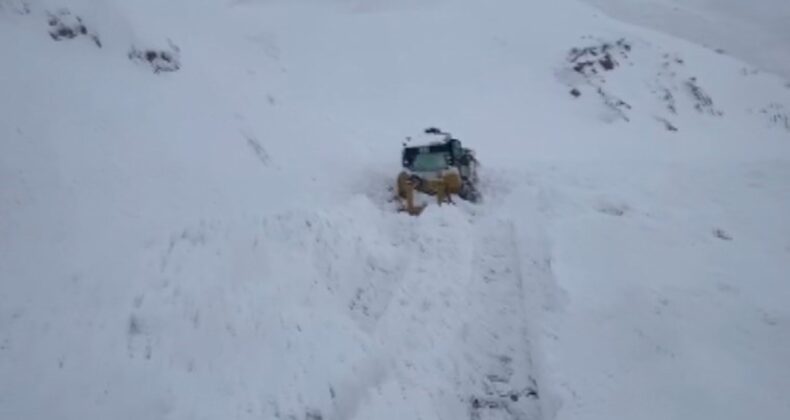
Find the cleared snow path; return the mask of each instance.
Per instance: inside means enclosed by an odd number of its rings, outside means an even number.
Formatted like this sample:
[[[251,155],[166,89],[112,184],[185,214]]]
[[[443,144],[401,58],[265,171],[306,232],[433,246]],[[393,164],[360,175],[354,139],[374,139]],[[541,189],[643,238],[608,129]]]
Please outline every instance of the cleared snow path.
[[[469,354],[470,365],[485,373],[477,386],[477,392],[472,401],[472,419],[539,419],[538,388],[532,373],[523,291],[523,280],[512,223],[502,220],[496,220],[479,226],[475,243],[474,272],[468,289],[473,303],[468,328],[474,348]]]
[[[432,209],[418,219],[397,220],[409,256],[403,259],[407,265],[390,300],[382,302],[387,310],[373,309],[373,313],[384,312],[374,333],[393,358],[394,374],[399,386],[389,388],[401,394],[387,396],[386,385],[376,393],[384,400],[426,401],[426,414],[433,418],[506,419],[540,419],[537,384],[533,378],[520,270],[512,224],[505,220],[483,217],[469,217],[458,209],[444,208],[439,211]],[[377,401],[374,397],[368,406],[357,413],[357,419],[376,412]],[[383,284],[377,287],[379,294],[390,286]]]

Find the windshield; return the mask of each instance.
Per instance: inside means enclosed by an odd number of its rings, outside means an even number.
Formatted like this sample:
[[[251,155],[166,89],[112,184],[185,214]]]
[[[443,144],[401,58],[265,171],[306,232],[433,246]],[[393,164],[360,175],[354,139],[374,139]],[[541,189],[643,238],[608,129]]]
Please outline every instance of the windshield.
[[[444,153],[424,153],[415,156],[411,169],[414,171],[422,172],[439,171],[445,169],[447,166],[446,158]]]

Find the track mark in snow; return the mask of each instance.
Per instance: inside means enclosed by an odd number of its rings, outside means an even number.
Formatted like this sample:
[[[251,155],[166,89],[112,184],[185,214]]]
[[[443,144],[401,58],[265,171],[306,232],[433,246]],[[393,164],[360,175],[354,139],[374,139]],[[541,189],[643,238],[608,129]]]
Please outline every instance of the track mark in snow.
[[[250,133],[242,132],[243,137],[246,139],[247,144],[250,148],[254,154],[256,158],[260,161],[263,166],[268,166],[270,160],[270,156],[266,150],[255,136]]]
[[[405,418],[445,418],[476,420],[496,419],[521,420],[540,419],[539,392],[534,376],[529,345],[525,302],[522,291],[522,279],[513,226],[510,222],[483,216],[473,216],[454,208],[430,210],[419,219],[393,218],[393,230],[388,230],[389,239],[399,244],[396,253],[388,261],[401,269],[378,273],[366,272],[380,276],[354,297],[356,318],[370,318],[370,322],[363,324],[377,348],[370,361],[381,371],[375,375],[361,375],[357,372],[348,383],[334,388],[341,403],[330,418],[364,419],[382,409],[407,402]]]
[[[480,227],[475,243],[472,278],[469,289],[471,307],[468,330],[474,332],[467,339],[474,347],[467,356],[479,367],[481,373],[476,392],[469,398],[471,420],[495,419],[537,419],[541,417],[538,402],[539,394],[536,382],[533,378],[523,294],[522,276],[512,224],[506,221],[497,220]]]
[[[127,350],[129,359],[133,359],[142,354],[145,360],[150,360],[152,357],[152,340],[145,328],[142,321],[139,316],[133,314],[130,315],[127,327]]]

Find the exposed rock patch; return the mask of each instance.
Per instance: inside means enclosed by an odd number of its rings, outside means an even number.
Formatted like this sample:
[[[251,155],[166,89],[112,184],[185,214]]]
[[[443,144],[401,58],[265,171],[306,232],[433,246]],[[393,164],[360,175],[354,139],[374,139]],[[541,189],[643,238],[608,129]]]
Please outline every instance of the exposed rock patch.
[[[132,61],[147,65],[152,69],[154,73],[167,72],[174,72],[179,70],[181,66],[180,59],[180,48],[171,42],[167,49],[151,48],[145,48],[141,49],[133,46],[128,54],[128,58]]]
[[[52,13],[48,13],[47,21],[49,28],[49,35],[53,40],[58,41],[71,40],[80,37],[85,37],[91,40],[97,47],[101,48],[102,44],[97,34],[89,30],[83,21],[81,17],[73,14],[67,9],[62,9]]]

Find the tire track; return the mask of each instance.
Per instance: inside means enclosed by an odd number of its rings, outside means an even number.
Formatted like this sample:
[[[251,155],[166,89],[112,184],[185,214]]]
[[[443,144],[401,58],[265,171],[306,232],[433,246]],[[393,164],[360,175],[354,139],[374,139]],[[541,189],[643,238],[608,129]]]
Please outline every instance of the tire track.
[[[508,220],[485,220],[476,230],[475,245],[469,288],[470,314],[467,328],[471,333],[465,340],[470,344],[467,356],[477,368],[478,379],[474,382],[476,386],[469,400],[469,416],[471,420],[503,419],[516,420],[541,419],[539,404],[539,391],[534,377],[528,337],[526,311],[524,307],[522,277],[513,226]]]

